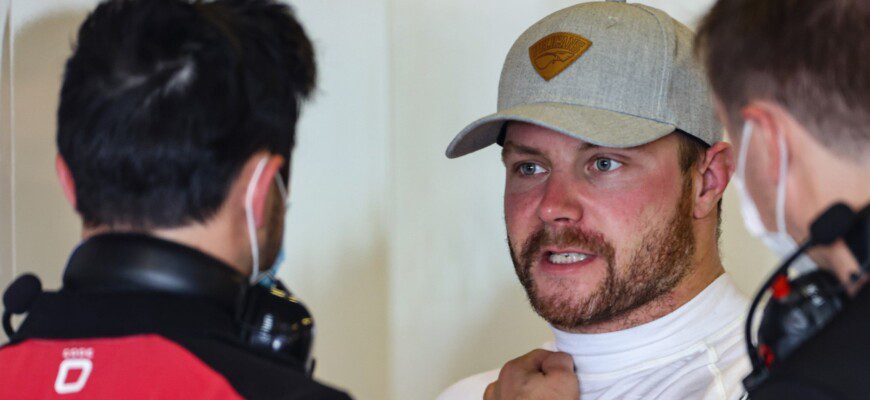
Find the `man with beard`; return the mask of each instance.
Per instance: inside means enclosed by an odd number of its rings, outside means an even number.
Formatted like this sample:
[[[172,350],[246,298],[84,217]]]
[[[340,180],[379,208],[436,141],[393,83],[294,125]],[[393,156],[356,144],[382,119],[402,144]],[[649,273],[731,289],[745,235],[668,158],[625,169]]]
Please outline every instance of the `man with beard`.
[[[193,2],[181,0],[115,0],[101,3],[81,25],[73,54],[66,63],[58,113],[56,170],[65,195],[83,220],[82,242],[70,257],[59,292],[43,292],[34,276],[21,276],[4,295],[4,326],[12,341],[0,349],[0,398],[54,398],[63,394],[81,398],[154,398],[347,399],[347,395],[313,381],[305,360],[287,352],[292,336],[277,336],[274,332],[304,332],[312,320],[287,316],[289,309],[302,313],[284,291],[256,286],[271,277],[267,270],[277,260],[281,244],[289,163],[301,101],[314,89],[316,72],[312,44],[287,6],[272,0]],[[8,313],[29,313],[17,332],[13,333]]]
[[[445,391],[439,399],[554,399],[558,398],[729,399],[742,395],[741,379],[749,369],[740,333],[746,302],[724,271],[718,253],[718,235],[721,198],[732,171],[732,149],[722,138],[701,69],[692,59],[692,31],[659,10],[636,4],[600,2],[581,4],[561,10],[536,23],[519,37],[507,55],[499,86],[498,112],[472,123],[455,138],[446,151],[449,158],[461,156],[498,142],[503,148],[502,159],[506,169],[504,204],[509,246],[515,269],[535,311],[552,326],[556,341],[506,364],[503,368],[467,378]]]

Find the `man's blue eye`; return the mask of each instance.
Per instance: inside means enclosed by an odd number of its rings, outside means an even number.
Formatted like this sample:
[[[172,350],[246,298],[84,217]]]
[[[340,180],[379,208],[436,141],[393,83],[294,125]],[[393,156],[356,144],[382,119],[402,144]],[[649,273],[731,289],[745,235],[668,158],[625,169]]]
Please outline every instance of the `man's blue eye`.
[[[606,158],[599,158],[595,160],[595,168],[599,171],[603,172],[607,172],[615,170],[619,168],[623,165],[622,163],[612,159]]]
[[[543,168],[539,165],[535,163],[527,162],[528,163],[523,163],[518,166],[517,169],[520,174],[524,176],[531,176],[540,173],[545,172]]]

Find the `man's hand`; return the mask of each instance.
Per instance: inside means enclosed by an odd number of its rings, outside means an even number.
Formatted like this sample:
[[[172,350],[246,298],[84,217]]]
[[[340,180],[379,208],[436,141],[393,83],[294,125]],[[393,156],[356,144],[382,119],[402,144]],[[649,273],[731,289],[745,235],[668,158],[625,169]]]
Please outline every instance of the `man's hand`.
[[[579,381],[574,371],[573,360],[569,354],[538,349],[530,352],[505,364],[499,374],[498,380],[488,386],[484,394],[484,400],[579,400]]]

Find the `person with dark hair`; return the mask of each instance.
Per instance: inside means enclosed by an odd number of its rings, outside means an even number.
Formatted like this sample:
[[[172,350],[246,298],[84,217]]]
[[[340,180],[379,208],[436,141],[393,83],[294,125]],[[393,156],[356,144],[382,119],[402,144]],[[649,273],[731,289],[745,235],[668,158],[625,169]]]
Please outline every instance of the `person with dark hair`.
[[[696,50],[708,71],[718,113],[738,151],[736,181],[741,193],[744,218],[747,228],[783,257],[788,257],[755,298],[758,306],[769,288],[773,289],[759,322],[750,317],[745,328],[753,371],[744,382],[752,399],[867,399],[866,373],[870,364],[870,291],[865,287],[870,266],[870,54],[870,2],[862,0],[801,1],[797,0],[718,0],[704,18],[697,33]]]
[[[514,269],[534,310],[552,327],[555,341],[505,364],[503,368],[472,376],[446,389],[439,400],[492,399],[735,399],[742,395],[740,380],[749,369],[741,341],[741,330],[746,301],[724,270],[719,253],[720,202],[732,170],[730,145],[724,142],[701,67],[692,56],[693,32],[661,10],[639,4],[610,1],[583,3],[560,10],[540,20],[522,33],[508,52],[500,77],[497,112],[470,124],[457,135],[446,151],[451,159],[497,144],[502,145],[501,160],[505,168],[504,207],[507,241]]]
[[[274,276],[282,241],[290,163],[300,106],[315,87],[316,69],[312,44],[288,7],[274,0],[108,0],[99,5],[80,26],[73,54],[66,63],[58,113],[56,170],[65,196],[82,218],[82,242],[72,254],[65,269],[60,291],[43,293],[38,280],[30,274],[17,279],[4,294],[4,324],[11,341],[0,349],[0,398],[44,398],[73,393],[85,398],[177,398],[348,399],[346,394],[313,381],[310,354],[312,319]],[[27,312],[27,317],[15,332],[9,315]]]

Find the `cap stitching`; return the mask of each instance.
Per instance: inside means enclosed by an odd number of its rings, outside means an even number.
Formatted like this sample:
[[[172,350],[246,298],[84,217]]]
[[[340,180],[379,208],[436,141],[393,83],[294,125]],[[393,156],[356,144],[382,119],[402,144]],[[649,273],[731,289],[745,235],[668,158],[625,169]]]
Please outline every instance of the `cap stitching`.
[[[663,68],[659,90],[659,94],[657,102],[657,108],[660,115],[664,118],[664,107],[662,107],[662,100],[666,97],[665,88],[666,87],[665,82],[669,82],[668,73],[673,66],[671,64],[671,68]],[[664,27],[658,15],[657,15],[642,5],[636,4],[629,4],[647,13],[654,18],[659,26],[661,35],[667,42],[668,36]],[[662,53],[662,57],[663,65],[667,64],[667,47]]]

